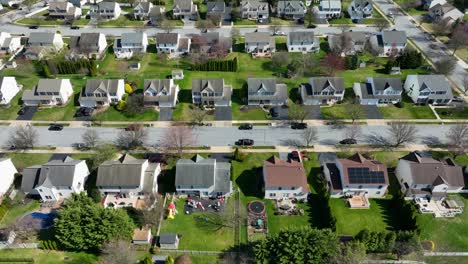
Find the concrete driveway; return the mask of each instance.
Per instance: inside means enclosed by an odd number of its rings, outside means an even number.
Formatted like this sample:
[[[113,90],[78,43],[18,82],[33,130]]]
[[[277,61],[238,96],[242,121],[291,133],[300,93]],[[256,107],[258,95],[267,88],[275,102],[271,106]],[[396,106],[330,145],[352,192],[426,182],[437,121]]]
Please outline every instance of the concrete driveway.
[[[308,110],[308,114],[307,119],[322,119],[321,113],[320,110],[320,106],[318,105],[305,105],[304,108]]]
[[[172,119],[173,109],[169,107],[163,107],[165,108],[160,108],[158,121],[172,121]]]
[[[363,108],[365,113],[367,117],[367,119],[382,119],[382,116],[376,105],[362,105],[362,109]]]
[[[22,115],[18,115],[17,119],[15,120],[32,120],[32,119],[34,115],[37,110],[37,106],[26,106],[24,107],[25,113]]]
[[[215,108],[214,115],[214,119],[217,121],[228,121],[232,120],[232,110],[230,106],[218,106]]]
[[[287,120],[289,119],[288,110],[286,107],[279,106],[275,106],[271,108],[275,108],[278,115],[277,117],[272,117],[272,119],[279,120]]]

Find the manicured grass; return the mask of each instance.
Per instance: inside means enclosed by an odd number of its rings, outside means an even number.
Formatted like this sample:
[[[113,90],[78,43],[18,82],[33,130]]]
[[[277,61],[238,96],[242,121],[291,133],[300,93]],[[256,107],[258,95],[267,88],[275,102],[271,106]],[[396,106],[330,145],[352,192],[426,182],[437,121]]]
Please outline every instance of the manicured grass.
[[[257,22],[252,20],[243,19],[241,20],[234,21],[234,26],[256,26],[257,24]]]
[[[203,217],[204,212],[194,213],[187,215],[184,212],[184,207],[185,199],[178,199],[176,206],[178,213],[175,217],[175,219],[165,219],[161,228],[161,232],[175,232],[183,236],[180,240],[179,249],[199,250],[216,251],[225,250],[234,245],[234,232],[233,228],[225,227],[217,231],[201,228],[197,223],[196,217]],[[233,210],[233,201],[231,197],[227,202],[225,210]]]
[[[404,103],[402,108],[399,108],[393,105],[389,105],[384,107],[379,107],[379,111],[384,119],[435,119],[435,116],[429,106],[422,106],[414,105],[410,99],[409,99],[405,93],[401,96],[403,96],[403,101]]]
[[[289,25],[293,25],[296,23],[292,20],[286,20],[281,18],[275,17],[270,17],[270,25],[275,25],[273,24],[280,25],[285,25],[283,26]]]
[[[27,203],[23,205],[24,204],[15,204],[5,215],[3,219],[1,219],[0,223],[0,227],[3,226],[7,226],[12,223],[19,219],[22,216],[39,208],[40,205],[38,201],[34,200],[32,200]]]
[[[125,116],[125,114],[119,111],[118,111],[115,107],[111,106],[107,108],[109,109],[95,115],[98,120],[109,121],[157,121],[158,119],[159,113],[157,112],[153,109],[147,109],[143,112],[132,117]]]
[[[338,104],[330,107],[321,107],[320,109],[323,119],[350,119],[350,115],[347,111],[347,105],[345,104]]]
[[[468,230],[468,212],[466,208],[468,208],[468,202],[466,194],[463,199],[465,204],[465,210],[463,214],[453,218],[435,218],[430,214],[422,214],[418,215],[417,220],[421,230],[421,239],[430,240],[434,241],[436,246],[436,251],[465,251],[468,247],[468,241],[466,238],[466,230]]]
[[[98,258],[94,255],[82,252],[69,252],[34,249],[6,249],[1,251],[2,258],[30,258],[34,259],[35,263],[48,264],[63,264],[61,263],[85,264],[96,263]]]
[[[458,256],[439,256],[437,257],[424,257],[424,262],[428,264],[453,264],[464,263],[468,263],[468,257]]]
[[[74,21],[73,24],[74,25],[80,26],[81,25],[88,25],[90,21],[90,19],[81,18],[79,19]]]
[[[133,20],[128,19],[128,17],[124,15],[122,15],[118,18],[114,20],[113,20],[98,22],[98,26],[107,27],[126,27],[143,26],[145,21]]]
[[[336,18],[329,20],[329,24],[353,24],[352,20],[350,19],[352,18],[346,18],[342,17],[344,18]]]
[[[22,171],[24,168],[45,163],[49,160],[52,155],[52,154],[45,154],[17,153],[7,153],[5,156],[11,159],[18,171]]]
[[[309,219],[309,205],[305,203],[299,203],[298,206],[304,210],[304,215],[300,216],[296,216],[274,215],[275,209],[274,201],[270,200],[264,200],[266,201],[268,217],[268,225],[269,233],[272,234],[278,233],[281,230],[287,228],[294,228],[305,227],[310,226]]]
[[[436,109],[437,112],[442,119],[467,119],[468,117],[468,107],[465,106],[463,110],[464,111],[457,112],[459,111],[447,111],[447,109]]]

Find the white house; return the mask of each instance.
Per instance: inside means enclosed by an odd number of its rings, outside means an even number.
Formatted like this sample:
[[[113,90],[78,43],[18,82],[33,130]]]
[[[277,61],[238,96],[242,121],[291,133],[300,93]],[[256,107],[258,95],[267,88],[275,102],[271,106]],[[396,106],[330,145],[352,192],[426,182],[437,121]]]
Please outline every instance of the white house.
[[[248,105],[275,105],[273,106],[285,105],[288,98],[288,89],[285,83],[277,83],[275,78],[248,78],[247,82],[248,90]]]
[[[269,159],[264,161],[263,166],[263,178],[265,197],[267,199],[279,200],[282,199],[294,198],[300,200],[306,200],[308,195],[310,194],[310,189],[307,182],[306,172],[301,162],[298,162],[293,160],[285,161],[274,156]]]
[[[16,95],[20,90],[21,86],[17,84],[16,79],[15,77],[0,77],[0,105],[6,105],[10,103],[10,102]]]
[[[115,53],[116,57],[120,59],[124,58],[128,59],[132,57],[136,54],[146,53],[146,50],[148,45],[148,41],[147,34],[143,32],[137,32],[133,33],[123,33],[121,38],[115,39],[113,48]]]
[[[271,36],[269,32],[253,32],[251,33],[246,33],[245,36],[245,52],[254,54],[259,53],[272,53],[276,51],[275,37]]]
[[[321,19],[325,19],[336,18],[341,16],[341,1],[337,0],[321,0],[319,6],[314,6],[314,11],[317,15],[317,17]]]
[[[82,11],[80,7],[75,6],[71,3],[69,2],[57,1],[52,1],[54,2],[49,2],[49,7],[48,9],[50,18],[60,19],[73,20],[78,19],[81,17]]]
[[[320,42],[318,38],[314,36],[314,33],[310,31],[297,31],[293,32],[289,32],[287,38],[287,43],[288,52],[319,52],[320,50]]]
[[[197,19],[198,15],[198,5],[194,4],[192,0],[174,0],[173,9],[172,8],[173,16],[174,18],[187,19]]]
[[[33,60],[41,59],[44,54],[49,53],[55,53],[61,50],[65,45],[62,38],[61,34],[56,33],[42,32],[32,32],[29,37],[25,54],[26,58]]]
[[[90,173],[85,160],[75,160],[68,156],[61,160],[52,160],[42,165],[25,168],[23,172],[23,177],[21,185],[21,190],[27,194],[40,195],[43,201],[58,201],[70,197],[73,193],[77,194],[83,192],[86,179]]]
[[[119,18],[122,12],[119,4],[115,2],[100,2],[96,4],[91,6],[90,5],[89,14],[93,19],[104,20],[113,20]]]
[[[2,198],[8,190],[13,183],[14,181],[15,174],[19,172],[17,170],[15,167],[10,158],[4,158],[0,159],[0,198]]]
[[[463,20],[464,14],[464,13],[459,10],[455,7],[449,3],[445,1],[433,1],[430,6],[429,9],[429,14],[435,21],[442,20],[448,21],[449,24],[452,24],[456,22],[456,21]]]
[[[395,174],[403,192],[406,196],[407,199],[417,198],[419,197],[439,199],[444,197],[449,193],[458,193],[464,188],[464,181],[463,170],[461,166],[456,165],[452,159],[446,159],[436,160],[426,153],[413,152],[400,159],[395,170]]]
[[[122,98],[125,93],[125,84],[123,79],[94,79],[92,80],[87,80],[85,87],[81,91],[79,100],[80,106],[85,107],[107,106],[118,103]]]
[[[240,5],[241,11],[241,16],[243,19],[256,20],[260,22],[267,21],[269,17],[269,6],[268,2],[264,1],[252,0],[244,0],[246,1],[241,1]]]
[[[303,1],[300,1],[294,0],[292,1],[278,1],[277,4],[277,13],[278,17],[297,20],[304,19],[304,17],[307,11],[307,7],[305,5]]]
[[[70,58],[92,58],[101,59],[104,55],[104,53],[107,47],[107,43],[105,35],[102,33],[81,33],[81,36],[74,36],[70,38],[70,52],[68,56]]]
[[[185,38],[181,37],[178,33],[156,33],[156,44],[157,52],[160,53],[172,54],[176,55],[185,54],[190,52],[191,40],[190,38]]]
[[[444,75],[408,75],[405,82],[404,87],[405,90],[414,103],[419,104],[423,104],[444,105],[449,104],[453,98],[453,94],[450,85]]]
[[[371,1],[369,0],[353,0],[349,6],[348,9],[348,13],[350,16],[352,20],[360,20],[366,18],[371,18],[373,14],[373,5]]]
[[[12,37],[10,33],[4,32],[0,32],[0,53],[10,53],[8,54],[14,53],[20,49],[21,48],[22,48],[21,42],[21,38],[19,37]]]
[[[13,5],[22,3],[24,1],[22,0],[0,0],[0,4],[4,6],[12,7]]]
[[[22,100],[25,105],[35,106],[39,105],[48,106],[62,105],[67,103],[70,98],[73,94],[73,88],[70,79],[40,79],[37,85],[33,89],[29,90],[25,90],[23,93]]]
[[[144,101],[145,105],[155,105],[161,107],[174,107],[176,106],[179,89],[179,85],[174,83],[174,79],[144,79]]]
[[[220,78],[218,79],[192,79],[192,103],[197,104],[215,106],[231,106],[232,86],[224,83],[224,79]]]
[[[145,20],[149,18],[150,12],[153,7],[153,3],[144,1],[141,1],[137,3],[133,10],[134,18],[138,20]]]
[[[401,101],[401,95],[403,90],[401,80],[400,78],[396,77],[387,78],[383,77],[368,77],[367,82],[363,83],[354,83],[353,89],[356,96],[362,105],[374,105],[395,104]]]
[[[380,56],[386,57],[393,56],[397,56],[402,54],[406,46],[407,42],[407,37],[405,31],[399,31],[395,29],[391,30],[385,30],[380,33],[371,37],[371,44],[380,52]]]

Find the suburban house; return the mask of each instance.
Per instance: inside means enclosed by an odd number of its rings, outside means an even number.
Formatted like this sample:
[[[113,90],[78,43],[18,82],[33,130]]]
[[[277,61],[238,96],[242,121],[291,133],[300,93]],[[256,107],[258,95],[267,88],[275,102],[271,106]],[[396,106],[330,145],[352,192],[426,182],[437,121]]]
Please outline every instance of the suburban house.
[[[125,94],[124,81],[123,79],[94,79],[92,80],[87,80],[85,87],[83,87],[80,93],[79,101],[81,107],[86,107],[107,106],[116,103],[123,98],[121,97]]]
[[[187,194],[196,195],[202,197],[210,197],[229,196],[233,190],[232,183],[230,178],[231,164],[227,162],[219,162],[215,159],[205,158],[197,154],[193,159],[179,159],[176,164],[175,186],[176,190],[179,195],[189,195]]]
[[[365,157],[358,153],[344,159],[335,158],[334,160],[329,160],[321,164],[324,176],[327,182],[328,189],[330,193],[331,197],[337,198],[364,195],[371,198],[383,198],[387,191],[389,184],[388,174],[386,165],[377,161]]]
[[[214,55],[214,56],[218,57],[221,55],[226,55],[232,51],[232,39],[229,37],[225,37],[219,34],[219,32],[208,32],[206,33],[202,33],[197,35],[193,35],[191,41],[191,50],[197,51],[210,56]]]
[[[133,10],[134,19],[139,20],[145,20],[149,18],[149,15],[153,7],[153,3],[148,1],[141,1],[137,3]]]
[[[81,36],[75,36],[71,37],[69,47],[70,45],[70,52],[68,57],[72,59],[92,58],[101,59],[104,57],[106,48],[107,48],[107,43],[105,35],[102,33],[81,33]]]
[[[148,41],[147,34],[143,32],[135,32],[133,33],[122,33],[121,38],[116,38],[114,42],[113,50],[117,58],[121,59],[125,58],[128,59],[132,57],[137,54],[145,53],[148,45]]]
[[[230,106],[231,104],[232,86],[224,84],[224,79],[220,78],[221,79],[192,79],[192,103],[197,104],[212,106]]]
[[[125,206],[138,207],[138,203],[144,196],[153,194],[157,192],[157,178],[161,171],[160,163],[149,163],[148,159],[137,159],[125,153],[120,159],[107,161],[101,164],[98,168],[96,183],[96,187],[98,188],[102,195],[106,197],[103,201],[103,205],[106,207],[114,207]]]
[[[439,1],[429,7],[429,14],[433,19],[437,21],[440,20],[448,21],[449,24],[453,24],[455,22],[459,20],[463,20],[464,16],[463,12],[462,12],[452,5],[451,4],[444,1]]]
[[[303,1],[294,0],[296,1],[289,0],[291,1],[278,1],[277,6],[277,13],[278,17],[286,18],[289,19],[300,20],[304,19],[307,9]]]
[[[268,22],[269,14],[269,6],[268,2],[259,1],[255,0],[244,0],[246,1],[241,1],[241,16],[243,19],[256,20],[259,22]]]
[[[403,192],[408,199],[417,198],[430,198],[437,199],[444,198],[449,193],[458,193],[464,188],[464,181],[463,170],[461,166],[456,165],[454,161],[450,158],[437,160],[433,158],[428,154],[417,152],[411,152],[411,153],[401,158],[400,159],[396,168],[395,174]]]
[[[148,15],[149,21],[151,25],[155,25],[156,26],[160,24],[165,18],[166,10],[164,6],[153,6],[150,10],[149,14]]]
[[[274,105],[274,106],[286,104],[288,97],[288,90],[286,85],[282,83],[278,84],[275,78],[248,78],[247,82],[248,88],[248,105]]]
[[[89,13],[89,14],[92,19],[101,20],[113,20],[118,18],[121,14],[121,10],[120,5],[116,2],[100,2],[98,3],[90,6]]]
[[[380,56],[386,57],[393,56],[397,56],[402,54],[406,46],[407,42],[407,37],[405,31],[398,31],[394,29],[392,30],[385,30],[378,34],[371,37],[371,42],[374,47],[380,51]]]
[[[253,32],[251,33],[246,33],[245,36],[245,52],[254,54],[261,53],[272,53],[276,51],[275,37],[271,36],[269,32]]]
[[[132,244],[137,245],[146,245],[151,244],[152,236],[151,229],[149,228],[137,228],[136,230],[135,228],[132,237]]]
[[[184,54],[190,52],[191,38],[183,38],[177,33],[156,33],[156,47],[158,53],[165,53],[177,55]]]
[[[74,5],[74,6],[81,7],[89,3],[93,4],[99,2],[103,1],[101,0],[70,0],[66,1],[68,2]]]
[[[21,186],[21,190],[27,194],[36,195],[40,195],[42,200],[55,202],[70,197],[72,194],[84,192],[84,188],[85,182],[90,173],[85,160],[76,160],[66,155],[65,159],[51,160],[45,164],[26,168],[23,171],[23,176]]]
[[[320,40],[316,37],[315,37],[313,32],[309,31],[297,31],[293,32],[289,32],[287,38],[287,43],[288,52],[319,52],[320,50]]]
[[[34,60],[42,59],[45,54],[54,52],[55,53],[59,51],[64,47],[64,43],[61,35],[57,33],[39,32],[32,32],[29,37],[25,54],[24,54],[27,59]]]
[[[343,100],[345,91],[344,84],[344,79],[341,77],[313,77],[309,79],[309,83],[301,85],[300,90],[301,97],[304,105],[316,105],[333,104]]]
[[[0,158],[0,169],[1,173],[0,182],[0,199],[2,199],[4,195],[5,195],[14,181],[15,175],[18,172],[11,160],[10,158]]]
[[[57,19],[72,20],[78,19],[81,17],[82,11],[80,7],[77,7],[73,5],[73,4],[69,2],[53,1],[54,2],[49,2],[49,7],[48,9],[49,15],[47,15],[51,18]]]
[[[0,32],[0,54],[3,53],[7,53],[11,54],[16,52],[17,51],[22,48],[21,41],[21,37],[12,37],[10,33],[4,32]]]
[[[224,1],[210,1],[206,2],[207,9],[206,13],[207,17],[219,17],[220,21],[220,24],[228,24],[231,20],[231,7],[227,6],[226,5]]]
[[[310,192],[310,189],[308,185],[306,172],[301,162],[290,160],[286,161],[274,156],[263,162],[263,178],[265,197],[267,199],[273,199],[275,200],[293,198],[300,200],[306,200]]]
[[[341,8],[341,1],[337,0],[321,0],[319,6],[314,6],[313,8],[315,13],[319,19],[328,19],[340,17],[342,9]]]
[[[370,105],[391,104],[395,104],[401,101],[401,96],[403,89],[401,79],[397,77],[368,77],[367,82],[363,83],[354,83],[353,89],[356,96],[359,100],[361,105]]]
[[[350,32],[345,32],[343,33],[345,38],[349,39],[349,40],[351,44],[344,52],[346,54],[341,54],[342,56],[349,55],[353,55],[364,51],[365,46],[369,39],[369,35],[367,33],[360,31],[348,31]],[[336,50],[341,47],[340,46],[342,39],[343,35],[339,34],[340,35],[329,35],[328,38],[328,42],[331,50]]]
[[[198,18],[198,7],[193,2],[193,0],[174,0],[173,10],[172,8],[173,16],[174,18],[187,19],[194,20]]]
[[[453,97],[452,90],[449,83],[444,75],[408,75],[405,82],[404,87],[405,91],[411,98],[414,103],[419,104],[424,104],[443,105],[448,104],[452,101]]]
[[[24,1],[22,0],[0,0],[0,4],[4,6],[12,7],[13,5],[18,4],[18,5],[22,3]]]
[[[179,85],[175,84],[173,79],[144,79],[144,104],[149,106],[153,106],[153,105],[161,107],[174,107],[176,106],[179,89]]]
[[[179,238],[177,234],[175,233],[161,233],[159,237],[159,247],[162,249],[178,249],[179,242]]]
[[[73,88],[70,79],[40,79],[37,85],[33,89],[24,91],[22,96],[22,100],[25,105],[29,106],[48,105],[46,106],[62,105],[67,103],[70,98],[73,94]]]
[[[369,0],[353,0],[350,4],[348,8],[348,13],[350,16],[352,20],[359,20],[367,18],[371,18],[373,14],[373,5],[371,1]]]
[[[0,77],[0,105],[8,105],[13,98],[15,97],[22,87],[22,86],[17,83],[15,77],[10,77],[2,76],[4,77]]]

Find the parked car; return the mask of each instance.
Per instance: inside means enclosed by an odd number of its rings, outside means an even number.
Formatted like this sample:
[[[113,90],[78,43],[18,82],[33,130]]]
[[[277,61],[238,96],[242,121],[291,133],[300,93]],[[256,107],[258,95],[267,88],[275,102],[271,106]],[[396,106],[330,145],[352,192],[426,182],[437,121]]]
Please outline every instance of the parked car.
[[[356,139],[351,138],[347,138],[342,140],[338,143],[345,145],[357,144],[357,143]]]
[[[464,102],[464,98],[461,96],[456,96],[454,97],[453,97],[452,101],[455,102]]]
[[[36,26],[29,26],[29,29],[37,29],[40,27]]]
[[[74,116],[77,117],[87,116],[91,116],[94,111],[94,109],[93,108],[85,107],[80,107],[77,111]]]
[[[254,145],[254,140],[250,139],[240,139],[234,143],[236,144],[234,145],[241,146],[250,146]]]
[[[78,26],[71,26],[70,29],[74,30],[78,30],[81,28]]]
[[[275,118],[279,116],[279,112],[277,108],[275,107],[274,107],[269,110],[271,117],[275,117]]]
[[[296,122],[292,124],[291,127],[293,129],[301,129],[299,130],[306,129],[308,127],[306,123],[298,123]]]
[[[57,124],[53,124],[47,129],[50,131],[59,131],[63,130],[63,125]]]
[[[20,109],[17,114],[20,115],[24,115],[26,112],[26,108],[24,107]]]
[[[253,125],[251,124],[244,124],[240,125],[238,129],[241,130],[249,130],[253,129]]]

